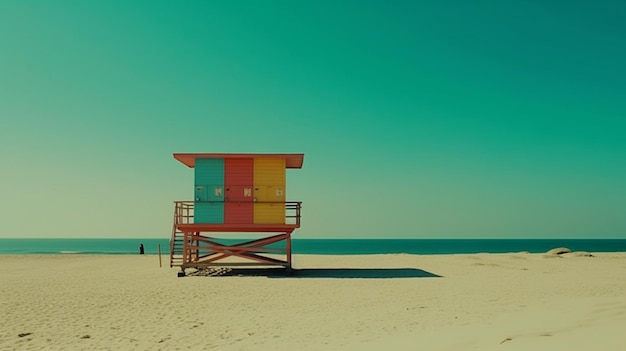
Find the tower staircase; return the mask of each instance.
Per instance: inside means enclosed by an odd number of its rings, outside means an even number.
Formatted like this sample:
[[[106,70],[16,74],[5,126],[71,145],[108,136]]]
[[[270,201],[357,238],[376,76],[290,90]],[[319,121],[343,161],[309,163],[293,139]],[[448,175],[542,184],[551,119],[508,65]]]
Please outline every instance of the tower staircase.
[[[174,226],[171,239],[170,240],[170,267],[179,266],[183,263],[183,247],[184,233],[176,229],[176,226]]]
[[[187,202],[176,202],[174,210],[172,234],[170,241],[170,267],[179,266],[183,264],[184,233],[178,229],[178,224],[186,223],[190,223],[193,216],[193,203]]]

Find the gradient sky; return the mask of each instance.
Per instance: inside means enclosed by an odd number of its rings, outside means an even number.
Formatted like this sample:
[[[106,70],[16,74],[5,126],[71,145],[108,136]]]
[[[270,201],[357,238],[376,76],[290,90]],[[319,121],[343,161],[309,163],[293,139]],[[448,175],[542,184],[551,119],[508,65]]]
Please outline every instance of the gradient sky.
[[[304,169],[287,171],[287,200],[303,200],[303,226],[294,237],[464,238],[626,238],[626,1],[336,1],[45,1],[9,0],[0,3],[0,237],[170,237],[174,201],[193,198],[193,171],[172,159],[173,152],[305,152]]]

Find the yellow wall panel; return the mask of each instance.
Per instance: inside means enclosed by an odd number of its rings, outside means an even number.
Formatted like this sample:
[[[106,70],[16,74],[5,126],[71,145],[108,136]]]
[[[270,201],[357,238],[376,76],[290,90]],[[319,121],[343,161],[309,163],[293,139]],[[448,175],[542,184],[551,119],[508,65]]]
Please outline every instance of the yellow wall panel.
[[[285,186],[285,176],[286,164],[285,159],[261,158],[255,158],[254,163],[254,223],[261,224],[285,224],[285,206],[284,204],[286,191]]]
[[[259,202],[286,202],[285,188],[282,186],[266,186],[258,185],[254,187],[254,201]]]
[[[285,224],[285,205],[281,203],[282,204],[262,203],[254,203],[254,224]]]
[[[285,172],[286,166],[285,159],[259,158],[254,159],[254,185],[267,186],[285,186]]]

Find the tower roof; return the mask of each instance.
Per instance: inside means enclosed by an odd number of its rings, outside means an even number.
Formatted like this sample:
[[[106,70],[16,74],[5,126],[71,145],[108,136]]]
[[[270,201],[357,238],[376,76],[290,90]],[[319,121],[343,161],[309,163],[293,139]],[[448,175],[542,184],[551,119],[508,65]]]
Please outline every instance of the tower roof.
[[[285,159],[286,163],[286,168],[298,169],[302,168],[303,162],[304,154],[285,154],[263,153],[174,153],[173,157],[185,165],[191,168],[195,167],[195,158],[221,158],[225,159],[252,158],[276,158]]]

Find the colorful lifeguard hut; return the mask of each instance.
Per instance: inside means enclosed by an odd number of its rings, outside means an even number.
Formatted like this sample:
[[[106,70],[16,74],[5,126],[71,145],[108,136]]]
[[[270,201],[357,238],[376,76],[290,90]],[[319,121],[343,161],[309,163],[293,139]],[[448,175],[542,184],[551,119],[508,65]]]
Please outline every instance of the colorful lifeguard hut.
[[[170,243],[170,267],[179,266],[183,276],[186,268],[197,268],[215,266],[283,266],[289,270],[292,266],[291,233],[300,226],[301,202],[286,202],[286,169],[302,169],[304,154],[244,154],[212,153],[174,153],[174,158],[190,168],[194,168],[194,201],[175,201],[173,227]],[[257,236],[256,238],[237,239],[242,233]],[[228,244],[219,241],[225,236],[228,240]]]

